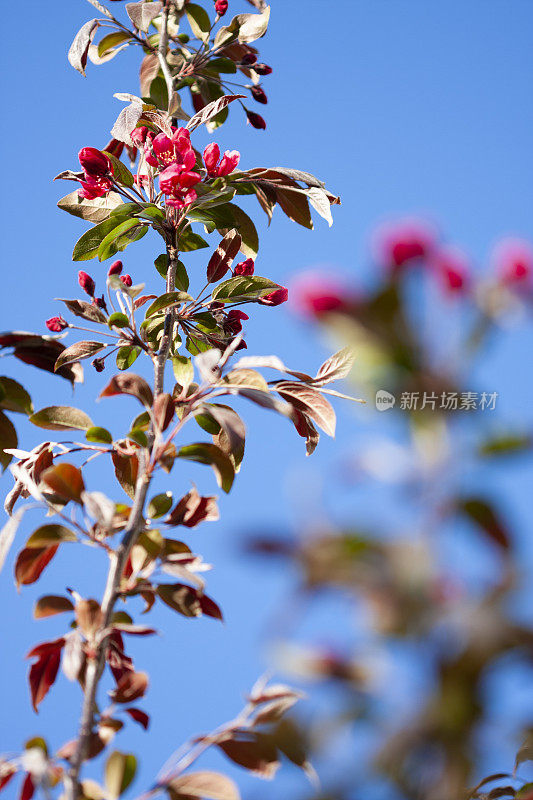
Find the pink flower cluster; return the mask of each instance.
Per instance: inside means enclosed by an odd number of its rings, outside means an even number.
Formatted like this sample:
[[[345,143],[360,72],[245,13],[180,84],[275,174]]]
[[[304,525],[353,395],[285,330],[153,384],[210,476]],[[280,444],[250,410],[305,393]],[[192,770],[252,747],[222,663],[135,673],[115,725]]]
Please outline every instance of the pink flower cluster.
[[[84,179],[80,181],[81,187],[78,191],[79,195],[85,199],[93,199],[107,195],[112,187],[113,166],[107,156],[101,151],[91,147],[86,147],[81,149],[78,155],[80,163],[84,172]]]
[[[143,149],[147,163],[159,172],[159,183],[161,191],[166,197],[166,204],[171,207],[181,209],[189,205],[197,199],[197,193],[194,187],[202,180],[202,176],[197,170],[197,156],[191,144],[189,131],[184,128],[173,128],[171,137],[163,133],[155,134],[144,126],[134,129],[131,135],[132,140],[137,147]],[[208,178],[223,177],[229,175],[239,163],[240,155],[237,151],[226,151],[220,159],[220,148],[214,143],[205,148],[203,156]]]

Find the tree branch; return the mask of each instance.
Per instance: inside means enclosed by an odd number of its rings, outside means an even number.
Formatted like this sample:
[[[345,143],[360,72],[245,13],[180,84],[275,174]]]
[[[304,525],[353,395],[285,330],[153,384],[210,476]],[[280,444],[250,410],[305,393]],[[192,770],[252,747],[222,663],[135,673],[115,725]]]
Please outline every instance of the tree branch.
[[[161,24],[160,37],[158,49],[158,59],[166,82],[168,97],[168,104],[167,109],[169,113],[172,107],[172,103],[174,91],[174,82],[167,62],[168,40],[168,29],[169,1],[165,0],[161,15]]]

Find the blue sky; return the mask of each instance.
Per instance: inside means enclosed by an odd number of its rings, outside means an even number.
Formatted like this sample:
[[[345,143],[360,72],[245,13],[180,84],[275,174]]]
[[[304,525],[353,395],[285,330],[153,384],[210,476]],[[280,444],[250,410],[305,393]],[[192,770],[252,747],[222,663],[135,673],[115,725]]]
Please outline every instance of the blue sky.
[[[451,240],[469,252],[475,269],[486,270],[488,254],[496,239],[510,234],[532,239],[533,163],[531,156],[532,106],[531,99],[533,5],[527,0],[447,0],[446,4],[414,0],[339,0],[332,4],[273,0],[270,32],[261,45],[262,56],[275,70],[263,83],[269,97],[266,134],[247,128],[238,112],[215,138],[223,148],[240,149],[243,167],[282,165],[310,170],[343,198],[331,230],[319,219],[314,233],[299,228],[277,213],[269,230],[257,209],[261,244],[256,272],[286,283],[300,270],[317,267],[341,271],[359,284],[373,279],[368,244],[374,225],[389,217],[422,214],[436,221]],[[117,746],[142,755],[142,772],[136,784],[140,792],[173,748],[190,734],[214,727],[237,712],[242,695],[270,663],[262,641],[266,622],[290,586],[292,577],[241,558],[239,550],[243,532],[260,527],[288,528],[309,498],[302,486],[334,488],[341,458],[353,451],[368,425],[379,426],[374,414],[341,406],[337,441],[323,440],[316,455],[306,462],[302,443],[285,422],[263,411],[242,407],[249,429],[246,460],[233,494],[221,500],[222,522],[193,531],[188,540],[215,568],[209,576],[209,591],[223,606],[227,623],[183,620],[162,609],[154,615],[154,624],[165,632],[156,640],[131,643],[137,666],[150,672],[153,686],[142,706],[154,713],[150,736],[137,729],[117,739]],[[24,4],[29,39],[22,41],[20,5],[10,3],[3,12],[5,36],[0,54],[5,112],[4,145],[2,328],[44,331],[44,319],[61,310],[50,298],[76,296],[78,265],[71,262],[69,253],[86,224],[56,210],[56,200],[70,188],[50,181],[62,169],[76,168],[78,150],[84,145],[103,147],[121,106],[112,96],[115,91],[137,92],[137,51],[99,67],[89,65],[86,80],[69,67],[65,55],[76,30],[93,12],[84,0],[57,0],[51,8],[32,0]],[[11,562],[2,575],[0,633],[3,655],[0,701],[3,713],[0,751],[18,748],[29,735],[45,733],[54,747],[71,737],[80,699],[78,689],[61,678],[36,719],[30,708],[22,659],[34,643],[60,635],[62,619],[32,622],[31,609],[36,596],[74,584],[81,593],[101,594],[104,565],[99,554],[65,547],[39,584],[17,593],[10,579]],[[316,369],[331,348],[307,323],[283,309],[258,309],[247,330],[249,353],[278,353],[288,365],[308,370]],[[2,373],[19,378],[31,391],[37,408],[54,403],[79,405],[119,435],[125,409],[134,413],[134,404],[115,399],[93,404],[103,379],[87,370],[86,382],[72,397],[69,384],[5,360]],[[501,392],[500,419],[531,418],[531,378],[517,367],[529,358],[531,340],[511,333],[493,353],[481,378]],[[160,287],[151,259],[160,251],[150,236],[126,251],[123,261],[136,280]],[[519,494],[523,473],[508,488],[515,493],[517,525],[526,521]],[[39,430],[18,421],[25,447],[40,441]],[[190,476],[205,490],[215,488],[208,471],[198,466]],[[187,491],[188,472],[172,474],[176,496]],[[28,516],[17,538],[19,545],[40,520]],[[82,265],[102,283],[105,266],[92,262]],[[231,11],[249,10],[247,3],[230,0]],[[195,254],[189,262],[203,268],[203,254]],[[355,507],[350,498],[340,505],[343,514]],[[371,512],[362,503],[357,507],[363,516]],[[1,484],[6,492],[11,479],[6,475]],[[100,488],[96,469],[92,489]],[[327,498],[328,513],[338,513]],[[210,140],[203,131],[196,142]]]

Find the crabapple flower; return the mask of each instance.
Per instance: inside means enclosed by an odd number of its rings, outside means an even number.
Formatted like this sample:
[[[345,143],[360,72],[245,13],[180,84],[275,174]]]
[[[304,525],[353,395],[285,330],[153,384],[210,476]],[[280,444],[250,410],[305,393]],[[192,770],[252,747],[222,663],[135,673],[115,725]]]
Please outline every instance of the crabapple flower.
[[[83,271],[79,271],[78,276],[78,281],[80,286],[90,297],[94,297],[95,291],[95,283],[92,277]]]
[[[132,279],[130,275],[129,274],[125,274],[120,276],[120,281],[127,287],[131,287],[132,285]]]
[[[432,260],[431,264],[444,289],[449,293],[462,293],[467,289],[469,281],[470,273],[468,261],[467,257],[459,250],[455,248],[443,248],[436,252]]]
[[[293,280],[291,287],[291,298],[292,304],[298,312],[305,316],[318,317],[322,314],[347,311],[354,306],[356,299],[355,291],[349,286],[345,285],[341,277],[316,271],[309,271],[303,273]]]
[[[436,236],[434,231],[430,226],[419,220],[406,220],[386,225],[379,229],[377,233],[376,250],[378,261],[390,267],[394,270],[402,267],[410,261],[426,258],[432,253],[436,244]]]
[[[255,268],[254,259],[249,258],[241,262],[236,265],[233,271],[234,275],[239,276],[250,276],[254,274],[254,266]]]
[[[245,110],[248,121],[254,128],[259,129],[266,129],[266,122],[262,116],[246,109]]]
[[[203,158],[208,174],[214,176],[216,175],[216,171],[220,157],[220,149],[217,143],[211,143],[203,150]]]
[[[161,172],[160,176],[160,190],[167,196],[166,203],[167,205],[178,209],[190,204],[198,197],[193,188],[197,183],[201,181],[201,176],[194,172],[184,171],[183,167],[177,164],[173,164]]]
[[[114,172],[110,161],[105,154],[95,148],[89,147],[85,147],[80,150],[78,156],[81,165],[86,175],[86,176],[101,177]]]
[[[116,275],[120,275],[120,272],[121,274],[123,268],[123,264],[121,260],[115,260],[117,261],[113,262],[109,268],[108,272],[108,276]]]
[[[268,100],[267,96],[262,87],[258,86],[253,86],[251,89],[251,94],[254,99],[258,102],[262,104],[267,104]]]
[[[288,300],[288,288],[282,287],[267,295],[259,298],[258,302],[264,305],[275,306],[282,304]]]
[[[81,188],[78,189],[78,193],[81,198],[90,200],[105,196],[108,194],[112,187],[112,183],[110,179],[104,176],[95,177],[87,174],[85,180],[80,180]]]
[[[148,132],[148,128],[145,126],[141,126],[136,128],[131,132],[130,137],[135,145],[139,148],[145,144]]]
[[[508,286],[529,282],[533,274],[533,248],[530,243],[524,240],[511,238],[503,239],[496,247],[493,256],[493,262],[496,268],[500,281]]]
[[[68,324],[66,320],[61,316],[56,316],[48,319],[45,323],[47,328],[52,332],[60,332],[67,328]]]
[[[229,4],[228,0],[216,0],[215,5],[215,10],[217,14],[221,17],[225,15],[228,9]]]
[[[152,138],[148,136],[144,147],[145,151],[146,160],[151,166],[161,169],[176,164],[188,171],[194,167],[196,162],[196,155],[191,145],[189,131],[183,128],[179,128],[174,131],[171,138],[161,133]]]
[[[225,332],[231,335],[236,335],[242,331],[242,320],[249,320],[249,316],[245,313],[237,309],[233,309],[228,312],[223,325]]]
[[[229,151],[228,149],[220,160],[220,148],[215,142],[206,147],[203,153],[204,161],[209,177],[224,177],[229,175],[237,166],[240,160],[240,154],[237,150]]]

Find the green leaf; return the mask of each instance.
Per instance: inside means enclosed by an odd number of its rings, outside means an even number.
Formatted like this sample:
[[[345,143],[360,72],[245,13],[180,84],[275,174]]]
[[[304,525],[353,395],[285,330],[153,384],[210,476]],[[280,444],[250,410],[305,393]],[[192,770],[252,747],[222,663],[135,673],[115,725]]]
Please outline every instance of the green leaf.
[[[187,390],[194,378],[194,368],[191,359],[185,356],[177,355],[172,358],[172,363],[174,375],[177,382],[183,389]]]
[[[167,492],[159,494],[152,498],[148,505],[148,516],[153,519],[159,518],[165,515],[170,509],[173,503],[173,498],[172,493],[167,491]]]
[[[137,767],[136,757],[131,754],[125,754],[115,750],[107,759],[105,767],[105,783],[108,800],[117,800],[128,787],[134,779]]]
[[[110,444],[113,442],[113,438],[110,432],[106,429],[102,427],[97,426],[93,426],[86,431],[86,437],[87,441],[95,443],[103,443]]]
[[[283,287],[266,278],[259,276],[237,276],[224,281],[215,288],[212,294],[213,301],[224,302],[236,302],[250,300],[255,300],[267,295],[276,290]]]
[[[193,232],[189,229],[179,234],[179,247],[182,252],[190,252],[195,250],[209,247],[208,243],[198,234]]]
[[[194,35],[204,42],[208,41],[211,27],[211,23],[208,15],[204,8],[195,4],[189,3],[185,8],[186,15]]]
[[[112,154],[105,150],[105,154],[112,163],[114,176],[118,183],[129,188],[134,187],[134,176],[126,166],[117,158]]]
[[[212,466],[216,476],[218,484],[227,494],[232,486],[235,474],[233,465],[227,454],[214,444],[206,443],[194,443],[183,447],[178,451],[177,456],[181,458]]]
[[[173,292],[163,294],[152,303],[147,310],[145,316],[147,319],[155,315],[155,314],[163,309],[186,302],[193,300],[192,296],[183,291],[175,291]]]
[[[207,72],[212,72],[216,74],[220,73],[227,74],[234,74],[237,70],[235,62],[228,58],[221,57],[217,57],[210,60],[207,65],[207,66],[202,69]]]
[[[130,33],[125,31],[116,31],[103,37],[100,41],[98,45],[97,51],[100,58],[107,54],[111,50],[115,47],[132,38]]]
[[[118,250],[122,250],[133,240],[131,236],[127,236],[128,233],[134,233],[134,229],[138,227],[140,223],[135,217],[134,219],[128,219],[121,223],[107,234],[101,242],[98,248],[98,260],[103,261],[115,254]]]
[[[140,429],[132,429],[127,435],[129,439],[140,445],[142,447],[148,447],[148,440],[146,435],[144,431]]]
[[[89,416],[83,411],[72,407],[62,406],[50,406],[42,409],[29,417],[30,422],[39,427],[49,430],[87,430],[93,427],[93,423]]]
[[[141,348],[137,346],[123,346],[117,351],[116,361],[118,369],[123,370],[129,369],[136,360],[141,352]]]
[[[16,430],[12,422],[4,413],[0,411],[0,463],[5,471],[13,457],[12,455],[5,453],[5,449],[9,449],[16,448],[18,444],[18,440]]]
[[[140,211],[137,212],[137,216],[141,217],[145,217],[149,219],[158,222],[163,221],[167,218],[164,212],[161,208],[154,204],[147,204],[144,208],[142,212]]]
[[[72,258],[73,261],[80,261],[89,260],[97,256],[100,245],[107,235],[117,227],[116,219],[110,217],[83,234],[74,247]]]
[[[77,542],[77,535],[71,530],[62,525],[56,524],[48,524],[40,527],[31,535],[26,544],[26,548],[41,548],[56,545],[62,542]]]
[[[121,312],[115,312],[110,315],[108,321],[108,325],[110,328],[113,327],[122,328],[129,327],[131,323],[127,315]]]
[[[20,383],[8,377],[4,376],[0,378],[0,391],[1,395],[0,402],[0,408],[10,411],[26,414],[31,414],[33,411],[32,401],[29,394]]]
[[[240,249],[246,258],[250,258],[255,259],[259,249],[259,239],[256,227],[251,218],[239,207],[230,202],[228,206],[233,216],[234,220],[233,224],[238,230],[242,240]],[[225,227],[221,228],[217,226],[219,231],[223,236],[226,232]]]
[[[109,218],[113,210],[123,205],[120,196],[115,192],[111,192],[105,197],[96,198],[91,200],[81,198],[77,190],[70,193],[58,201],[57,206],[61,209],[72,215],[83,219],[94,224],[98,224]]]

